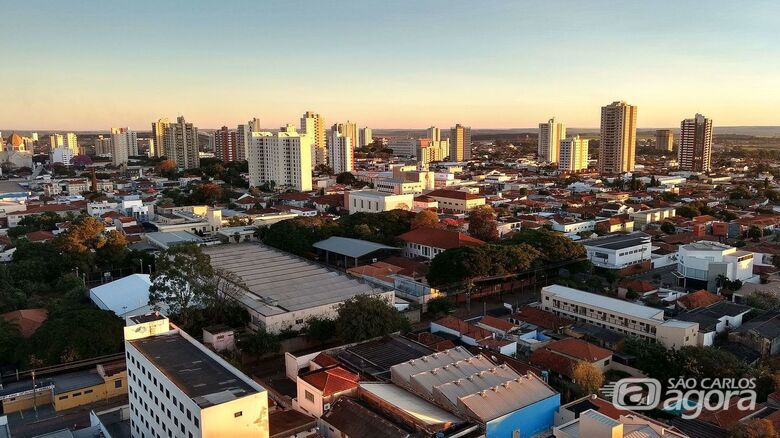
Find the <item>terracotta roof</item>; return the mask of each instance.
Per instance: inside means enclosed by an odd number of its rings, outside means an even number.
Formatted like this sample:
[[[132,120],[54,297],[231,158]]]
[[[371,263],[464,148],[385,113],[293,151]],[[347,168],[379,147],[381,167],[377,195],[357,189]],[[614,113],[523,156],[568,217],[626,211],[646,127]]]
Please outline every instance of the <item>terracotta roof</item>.
[[[465,246],[479,246],[486,243],[480,240],[459,232],[430,228],[417,228],[401,235],[397,237],[403,241],[443,249],[450,249]]]
[[[433,322],[437,324],[455,331],[461,334],[461,336],[467,336],[478,341],[494,337],[493,334],[487,330],[468,323],[460,319],[453,316],[447,316]]]
[[[44,230],[37,230],[39,231],[34,231],[26,234],[27,240],[31,242],[41,242],[50,240],[54,238],[54,234],[50,231]]]
[[[506,332],[510,331],[518,327],[517,326],[508,321],[494,317],[489,315],[485,315],[479,320],[480,324],[486,325],[497,329]]]
[[[579,339],[571,338],[567,338],[561,340],[552,342],[544,347],[548,350],[591,363],[605,359],[612,356],[612,352],[608,350]]]
[[[694,309],[702,307],[706,307],[723,300],[723,297],[702,289],[688,294],[678,299],[676,302],[686,309]]]
[[[539,348],[532,353],[529,359],[530,364],[544,370],[549,370],[566,377],[571,378],[574,365],[576,364],[576,361],[555,353],[544,348]]]
[[[422,332],[417,335],[417,342],[418,342],[438,352],[447,350],[456,346],[452,341],[444,338],[435,334],[427,332]]]
[[[756,404],[754,410],[744,410],[738,407],[736,398],[731,398],[729,401],[729,408],[711,411],[705,409],[698,418],[701,420],[727,429],[729,428],[744,418],[765,407],[763,403]]]
[[[332,366],[339,365],[339,362],[332,356],[326,353],[321,352],[310,361],[313,362],[323,368]]]
[[[31,337],[40,326],[46,321],[48,313],[46,309],[40,308],[36,308],[34,309],[25,309],[8,312],[0,315],[5,320],[14,324],[18,327],[21,336],[25,338]]]
[[[659,288],[650,282],[638,279],[625,279],[619,283],[619,286],[624,288],[633,290],[634,292],[641,293],[645,293],[657,290]]]
[[[538,308],[528,306],[524,306],[511,317],[516,320],[521,321],[549,330],[558,330],[564,327],[570,326],[574,324],[574,321],[556,315]]]
[[[359,376],[339,366],[321,369],[299,376],[305,381],[317,389],[321,391],[323,396],[327,396],[357,388]]]

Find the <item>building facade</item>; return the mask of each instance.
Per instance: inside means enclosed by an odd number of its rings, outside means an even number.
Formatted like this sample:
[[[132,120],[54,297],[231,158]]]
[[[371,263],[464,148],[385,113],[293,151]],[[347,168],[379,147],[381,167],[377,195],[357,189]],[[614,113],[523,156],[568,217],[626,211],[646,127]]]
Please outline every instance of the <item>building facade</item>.
[[[722,286],[720,279],[725,278],[731,281],[739,280],[743,282],[750,281],[754,278],[753,269],[754,260],[752,252],[738,250],[734,247],[716,242],[706,241],[701,241],[679,246],[678,254],[677,275],[685,288],[704,288],[711,291],[715,291]]]
[[[599,169],[601,173],[613,174],[633,171],[635,164],[636,130],[637,107],[622,101],[617,101],[601,108],[601,114],[599,160]]]
[[[354,145],[351,138],[340,133],[335,129],[330,132],[330,138],[328,144],[328,160],[333,171],[337,175],[344,172],[352,172],[354,164]]]
[[[450,143],[450,150],[449,161],[459,161],[468,160],[472,158],[471,147],[471,128],[457,124],[455,127],[451,128],[449,141]]]
[[[154,150],[150,152],[150,156],[159,157],[166,156],[165,143],[166,130],[170,124],[170,121],[166,118],[160,118],[157,122],[153,122],[151,134],[154,144]]]
[[[214,133],[215,157],[225,162],[230,162],[238,160],[238,138],[237,131],[228,130],[227,126],[224,126]]]
[[[175,123],[168,124],[165,129],[164,142],[164,151],[167,158],[174,161],[179,168],[184,169],[195,168],[199,167],[199,150],[198,129],[191,123],[187,123],[184,117],[180,115]]]
[[[312,162],[313,166],[320,165],[328,165],[328,157],[326,131],[323,118],[318,114],[307,110],[302,116],[300,120],[300,130],[304,133],[312,138]]]
[[[566,128],[564,123],[556,122],[555,118],[551,118],[545,123],[539,123],[538,150],[538,155],[540,160],[552,163],[558,163],[560,158],[561,141],[566,138]]]
[[[582,138],[578,135],[574,137],[560,140],[560,151],[558,163],[559,170],[569,172],[578,172],[588,169],[588,140]]]
[[[116,166],[126,165],[130,156],[138,156],[137,136],[136,132],[131,131],[126,127],[124,128],[111,128],[111,144],[112,164]]]
[[[360,130],[360,146],[363,147],[367,146],[373,143],[373,134],[372,129],[368,127],[365,127]]]
[[[668,129],[660,129],[656,131],[656,149],[667,151],[673,151],[673,141],[674,135],[672,130]]]
[[[709,172],[711,168],[712,140],[712,121],[699,113],[693,119],[686,119],[681,122],[681,127],[680,146],[678,152],[678,158],[680,169],[697,172]]]
[[[276,133],[266,132],[252,132],[250,143],[248,160],[250,185],[257,187],[271,182],[276,189],[290,188],[300,191],[308,191],[312,189],[311,139],[308,135],[297,132],[294,126],[289,124]]]
[[[269,437],[268,413],[268,399],[266,390],[181,330],[171,324],[167,318],[153,314],[130,317],[124,330],[129,392],[130,420],[131,437],[179,437],[183,438],[237,436]]]

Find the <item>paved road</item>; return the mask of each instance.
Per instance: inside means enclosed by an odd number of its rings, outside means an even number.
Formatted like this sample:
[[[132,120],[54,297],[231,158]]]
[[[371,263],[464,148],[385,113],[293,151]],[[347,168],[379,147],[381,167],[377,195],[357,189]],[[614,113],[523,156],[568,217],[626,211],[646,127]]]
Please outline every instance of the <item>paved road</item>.
[[[55,412],[52,405],[43,406],[38,408],[38,415],[31,409],[24,411],[7,414],[12,436],[16,438],[21,437],[30,437],[64,429],[75,429],[90,426],[89,415],[91,410],[101,411],[129,403],[126,395],[124,397],[116,397],[109,400],[59,412]]]

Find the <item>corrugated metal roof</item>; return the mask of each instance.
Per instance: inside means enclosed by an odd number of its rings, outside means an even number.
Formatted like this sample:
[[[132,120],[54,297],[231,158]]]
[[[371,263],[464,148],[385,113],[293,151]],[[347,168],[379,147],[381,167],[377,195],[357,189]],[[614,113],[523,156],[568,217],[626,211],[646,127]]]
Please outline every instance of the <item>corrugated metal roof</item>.
[[[373,242],[362,240],[335,236],[315,243],[314,242],[313,247],[349,257],[362,257],[380,250],[400,250],[400,248],[385,245]]]
[[[520,409],[524,407],[553,396],[557,393],[535,375],[530,373],[515,380],[511,380],[504,383],[468,396],[460,397],[460,407],[469,412],[472,417],[482,422],[487,422]]]

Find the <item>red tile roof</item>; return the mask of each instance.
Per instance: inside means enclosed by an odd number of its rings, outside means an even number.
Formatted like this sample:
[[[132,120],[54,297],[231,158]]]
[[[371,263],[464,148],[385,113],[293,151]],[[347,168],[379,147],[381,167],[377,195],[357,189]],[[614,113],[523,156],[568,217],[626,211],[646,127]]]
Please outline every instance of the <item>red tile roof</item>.
[[[397,237],[404,242],[414,243],[427,246],[444,249],[450,249],[465,246],[479,246],[484,244],[485,242],[462,233],[458,232],[439,229],[427,228],[417,228],[401,235]]]
[[[40,230],[38,231],[34,231],[26,234],[27,240],[31,242],[41,242],[50,240],[54,238],[54,234],[50,231],[44,230]]]
[[[553,352],[565,355],[582,361],[591,362],[596,362],[608,358],[612,356],[612,352],[608,350],[579,339],[571,338],[568,338],[552,342],[544,347]]]
[[[460,319],[453,316],[447,316],[433,322],[434,323],[458,332],[462,336],[467,336],[477,341],[492,338],[493,334],[489,331],[468,323]]]
[[[544,348],[539,348],[532,353],[529,359],[529,361],[532,365],[544,370],[549,370],[566,377],[571,378],[574,365],[576,364],[576,361],[555,353]]]
[[[686,309],[694,309],[708,306],[723,300],[723,297],[702,289],[688,294],[678,299],[676,302]]]
[[[489,315],[485,315],[480,319],[479,323],[488,326],[492,327],[504,332],[508,332],[518,327],[517,326],[508,321],[494,317]]]
[[[42,308],[36,308],[34,309],[25,309],[8,312],[0,315],[0,317],[11,323],[15,324],[18,328],[21,336],[24,338],[28,338],[33,335],[38,328],[46,321],[48,314],[47,310]]]
[[[331,368],[326,368],[314,371],[310,373],[300,376],[305,381],[317,389],[321,391],[323,396],[328,396],[357,388],[359,376],[339,366]]]
[[[570,326],[574,324],[574,321],[566,318],[560,317],[552,313],[534,307],[524,306],[511,317],[516,320],[521,321],[549,330],[558,330],[564,327]]]
[[[332,366],[339,365],[339,362],[332,356],[326,353],[322,352],[315,357],[310,361],[324,368]]]

